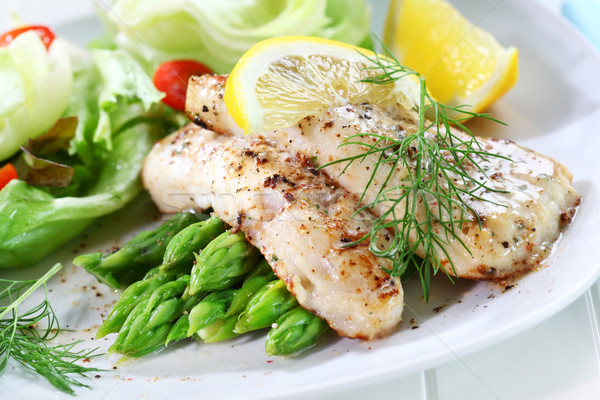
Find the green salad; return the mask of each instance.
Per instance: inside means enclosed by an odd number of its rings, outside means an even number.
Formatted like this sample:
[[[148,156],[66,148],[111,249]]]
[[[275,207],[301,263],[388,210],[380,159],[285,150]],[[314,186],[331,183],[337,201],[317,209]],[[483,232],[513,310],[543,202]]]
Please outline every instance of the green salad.
[[[7,184],[0,192],[0,268],[22,267],[35,264],[84,230],[95,219],[121,208],[142,190],[137,176],[143,159],[154,140],[169,133],[183,123],[182,114],[160,102],[164,94],[155,88],[151,78],[161,63],[182,59],[198,61],[217,73],[227,73],[243,53],[255,43],[266,38],[290,34],[315,35],[370,46],[370,11],[362,1],[338,0],[316,0],[254,1],[222,2],[179,0],[170,2],[129,0],[115,0],[110,11],[100,11],[99,15],[106,28],[107,36],[87,49],[78,48],[45,27],[25,27],[6,33],[0,42],[0,92],[0,168],[8,163],[16,167],[18,178]],[[69,123],[60,123],[66,117],[73,117]],[[27,145],[34,138],[39,141]]]

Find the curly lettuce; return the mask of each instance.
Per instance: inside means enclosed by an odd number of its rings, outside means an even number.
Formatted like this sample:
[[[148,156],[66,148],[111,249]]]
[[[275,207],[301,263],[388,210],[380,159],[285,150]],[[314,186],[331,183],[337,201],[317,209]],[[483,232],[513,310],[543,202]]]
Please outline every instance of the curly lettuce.
[[[228,73],[241,56],[256,42],[276,36],[293,35],[317,36],[346,42],[358,45],[370,45],[370,10],[363,0],[249,0],[227,1],[193,0],[115,0],[110,9],[103,14],[103,19],[116,45],[133,55],[144,64],[148,72],[153,72],[160,62],[175,59],[194,59],[202,62],[218,73]]]

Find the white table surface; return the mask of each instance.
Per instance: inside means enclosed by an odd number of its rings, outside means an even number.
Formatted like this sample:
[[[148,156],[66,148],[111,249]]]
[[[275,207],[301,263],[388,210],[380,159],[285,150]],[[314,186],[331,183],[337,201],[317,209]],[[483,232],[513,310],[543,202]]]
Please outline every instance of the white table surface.
[[[393,399],[428,400],[482,400],[491,399],[514,400],[524,399],[533,400],[600,399],[600,282],[598,282],[581,297],[566,308],[550,318],[518,335],[468,356],[458,357],[442,365],[407,376],[360,389],[356,389],[333,396],[322,397],[330,400],[376,399],[381,400]],[[10,10],[18,10],[20,17],[30,21],[46,21],[44,10],[35,6],[40,1],[22,0],[2,0],[0,11],[0,32],[10,27]],[[52,23],[58,23],[89,14],[91,6],[89,1],[73,0],[60,0],[61,14]],[[557,13],[560,11],[561,0],[528,0],[537,2]],[[374,7],[386,7],[387,1],[373,0]]]

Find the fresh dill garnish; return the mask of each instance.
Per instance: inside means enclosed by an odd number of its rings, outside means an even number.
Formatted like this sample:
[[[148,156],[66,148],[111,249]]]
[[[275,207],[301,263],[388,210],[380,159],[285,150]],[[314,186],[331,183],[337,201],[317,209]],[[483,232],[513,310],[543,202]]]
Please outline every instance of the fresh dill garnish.
[[[449,107],[436,101],[427,91],[425,77],[412,69],[404,66],[382,44],[384,55],[369,56],[361,53],[372,65],[365,68],[369,76],[361,81],[381,85],[392,84],[396,81],[411,75],[418,81],[419,93],[419,104],[414,109],[417,127],[414,131],[395,134],[360,133],[344,139],[339,146],[359,146],[361,153],[331,162],[321,168],[340,163],[346,163],[342,175],[352,163],[366,161],[370,167],[370,177],[360,197],[360,211],[377,209],[377,216],[370,232],[358,241],[369,239],[371,252],[377,256],[392,260],[393,268],[385,271],[394,276],[404,276],[408,270],[415,268],[418,272],[422,286],[424,298],[428,300],[431,277],[441,269],[451,280],[456,274],[455,265],[448,253],[447,246],[452,242],[457,242],[470,255],[470,250],[457,233],[468,222],[476,222],[481,229],[481,219],[468,203],[468,199],[476,199],[502,206],[478,195],[483,191],[500,192],[487,185],[488,176],[479,163],[488,158],[509,158],[496,154],[487,152],[463,122],[475,117],[482,117],[503,124],[488,114],[469,112],[462,106]],[[392,236],[389,245],[381,245],[380,236]],[[468,135],[458,135],[451,129],[451,124],[460,128]],[[468,170],[477,172],[483,180],[478,179]],[[420,252],[424,257],[416,257]]]
[[[76,362],[83,359],[97,356],[96,349],[80,351],[74,350],[79,341],[64,345],[49,346],[46,342],[55,338],[60,330],[58,320],[48,300],[47,294],[42,302],[25,312],[20,313],[18,309],[22,302],[28,298],[33,292],[42,286],[46,289],[46,282],[63,267],[59,264],[55,264],[41,279],[24,281],[0,279],[0,337],[0,378],[4,373],[11,358],[25,367],[43,376],[56,388],[68,394],[74,394],[73,386],[90,387],[78,381],[76,377],[85,377],[85,374],[99,369],[80,366]]]

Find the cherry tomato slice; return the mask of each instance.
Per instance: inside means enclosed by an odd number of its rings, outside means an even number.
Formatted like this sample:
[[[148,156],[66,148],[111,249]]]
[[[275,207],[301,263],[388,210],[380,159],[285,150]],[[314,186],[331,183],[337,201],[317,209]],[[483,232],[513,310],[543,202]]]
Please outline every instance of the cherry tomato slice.
[[[39,25],[32,25],[15,29],[5,33],[0,36],[0,47],[4,47],[9,45],[14,39],[23,33],[32,30],[39,36],[48,50],[52,43],[55,38],[55,32],[50,28],[45,26]]]
[[[213,72],[208,67],[194,60],[175,60],[162,63],[155,72],[153,80],[155,87],[166,94],[162,101],[173,108],[181,111],[185,111],[185,102],[188,83],[189,78],[193,75],[201,75]]]
[[[17,172],[15,168],[12,164],[8,163],[0,169],[0,190],[2,190],[10,181],[14,179],[18,179],[18,177]]]

